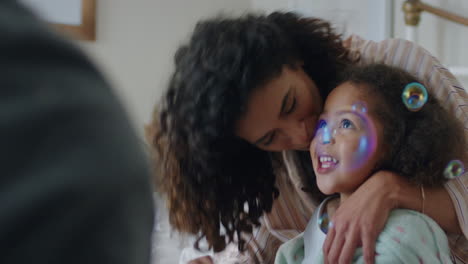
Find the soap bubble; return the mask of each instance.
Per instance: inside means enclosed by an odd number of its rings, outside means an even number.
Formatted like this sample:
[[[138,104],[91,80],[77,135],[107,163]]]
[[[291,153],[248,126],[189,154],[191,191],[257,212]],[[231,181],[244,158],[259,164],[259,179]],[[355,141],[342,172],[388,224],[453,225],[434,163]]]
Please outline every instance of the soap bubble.
[[[444,176],[449,179],[452,179],[457,177],[463,174],[464,172],[464,166],[462,162],[458,160],[453,160],[449,162],[444,171]]]
[[[358,169],[365,165],[376,149],[377,143],[376,141],[377,139],[376,131],[374,125],[367,114],[368,110],[367,106],[365,102],[355,102],[352,106],[353,113],[361,119],[363,127],[363,133],[360,137],[358,147],[354,153],[353,158],[353,163],[352,169]]]
[[[402,99],[405,105],[410,111],[414,111],[415,112],[420,110],[428,100],[428,94],[426,88],[421,84],[416,82],[412,82],[405,86],[405,87],[402,94]]]
[[[318,223],[320,229],[326,234],[328,233],[328,230],[330,226],[331,222],[327,213],[323,213],[319,218]]]

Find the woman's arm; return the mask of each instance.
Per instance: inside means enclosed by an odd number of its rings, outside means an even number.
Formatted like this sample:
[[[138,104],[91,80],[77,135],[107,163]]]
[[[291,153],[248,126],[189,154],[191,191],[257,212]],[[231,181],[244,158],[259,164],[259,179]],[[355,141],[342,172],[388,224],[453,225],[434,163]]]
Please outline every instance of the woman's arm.
[[[332,217],[332,221],[333,225],[329,228],[327,236],[323,246],[324,263],[350,263],[357,248],[362,246],[364,257],[366,263],[374,263],[375,253],[375,243],[378,236],[383,229],[387,220],[390,211],[397,206],[396,199],[390,199],[394,190],[390,187],[394,182],[392,177],[398,177],[393,173],[384,171],[380,171],[373,175],[365,182],[347,199],[343,202]]]

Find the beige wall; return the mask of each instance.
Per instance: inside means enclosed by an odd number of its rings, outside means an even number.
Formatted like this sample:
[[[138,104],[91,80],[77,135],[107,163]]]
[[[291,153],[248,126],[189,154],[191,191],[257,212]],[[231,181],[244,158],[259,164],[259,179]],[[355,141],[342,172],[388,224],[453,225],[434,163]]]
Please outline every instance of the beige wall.
[[[327,9],[330,14],[338,20],[338,26],[345,25],[344,31],[366,35],[368,22],[365,18],[372,11],[368,4],[370,0],[359,0],[359,5],[351,5],[345,1],[335,0],[330,2],[323,0],[314,3],[304,0],[198,0],[191,1],[182,0],[98,0],[97,13],[97,41],[79,43],[104,72],[112,83],[126,106],[137,129],[142,133],[142,125],[149,120],[154,104],[162,93],[172,68],[172,57],[175,50],[186,38],[199,18],[215,15],[221,11],[238,14],[250,10],[272,11],[278,9],[299,9],[311,14],[316,10],[326,18],[327,13],[321,11]],[[424,14],[420,26],[419,43],[430,51],[444,63],[451,66],[456,65],[468,66],[468,49],[463,48],[468,41],[468,28],[438,19],[429,14]],[[429,4],[437,5],[468,16],[468,2],[464,0],[426,0]],[[395,0],[394,9],[394,33],[396,37],[404,37],[403,20],[401,10],[402,0]],[[467,78],[461,78],[466,87],[468,82]],[[346,21],[350,17],[354,19]]]
[[[391,34],[391,30],[392,18],[391,13],[393,0],[312,0],[252,0],[252,8],[259,10],[264,10],[269,12],[275,10],[291,10],[296,11],[303,15],[317,17],[324,19],[331,22],[338,33],[342,33],[345,37],[351,34],[357,34],[367,39],[378,40],[388,38]]]
[[[250,7],[250,0],[199,0],[193,1],[181,0],[98,0],[97,13],[97,42],[80,42],[80,44],[107,76],[114,86],[128,110],[138,132],[142,135],[142,125],[150,119],[153,106],[161,94],[173,66],[172,61],[173,54],[178,46],[185,40],[195,24],[200,18],[214,15],[221,11],[228,13],[241,13]]]

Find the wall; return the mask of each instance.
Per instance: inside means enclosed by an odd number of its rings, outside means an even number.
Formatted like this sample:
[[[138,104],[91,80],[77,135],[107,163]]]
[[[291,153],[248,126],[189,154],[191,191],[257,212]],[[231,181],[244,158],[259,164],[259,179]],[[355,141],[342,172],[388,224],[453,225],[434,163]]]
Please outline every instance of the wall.
[[[198,19],[216,14],[222,10],[228,13],[241,13],[251,9],[270,12],[277,9],[290,10],[298,10],[305,14],[317,16],[334,21],[339,31],[347,35],[354,33],[376,40],[391,36],[404,37],[403,17],[401,10],[402,0],[395,0],[392,8],[389,0],[353,0],[352,2],[343,0],[239,0],[235,1],[225,0],[203,0],[191,1],[175,0],[171,1],[155,0],[98,0],[97,13],[97,42],[79,42],[102,69],[113,84],[126,106],[139,132],[143,134],[142,125],[149,121],[153,107],[164,89],[172,66],[172,56],[178,45],[184,41]],[[426,48],[444,63],[450,66],[459,65],[468,66],[468,49],[462,49],[468,41],[468,27],[454,24],[424,13],[419,28],[419,43]],[[462,14],[468,14],[468,2],[464,0],[426,0],[425,2]],[[464,85],[468,85],[468,78],[460,78]],[[391,18],[384,17],[390,14]]]
[[[163,91],[172,67],[172,56],[177,47],[186,38],[198,19],[216,14],[222,10],[228,13],[241,13],[250,9],[269,12],[278,9],[299,11],[307,15],[318,16],[333,21],[339,31],[347,35],[354,33],[376,40],[391,36],[404,37],[404,25],[401,7],[404,0],[313,0],[199,0],[195,1],[173,0],[98,0],[97,13],[97,41],[79,43],[104,72],[113,84],[126,106],[139,132],[143,133],[142,125],[149,121],[153,107]],[[448,66],[468,66],[468,49],[463,48],[468,41],[468,27],[454,24],[424,12],[419,28],[419,44],[426,48]],[[468,16],[468,2],[464,0],[425,0],[430,4],[443,7],[458,14]],[[468,83],[468,77],[460,78],[466,87]]]
[[[176,0],[97,0],[97,42],[80,42],[81,46],[102,69],[114,86],[125,104],[139,133],[143,135],[143,124],[149,121],[153,107],[165,87],[166,82],[173,66],[172,61],[173,54],[178,46],[185,40],[195,24],[201,18],[214,15],[221,11],[235,14],[243,12],[250,7],[250,0],[198,0],[194,1]]]
[[[338,32],[346,36],[353,34],[357,34],[366,38],[366,39],[379,40],[387,38],[391,36],[393,20],[392,10],[393,0],[355,0],[351,1],[347,0],[258,0],[252,0],[252,7],[257,10],[263,10],[268,12],[279,9],[284,10],[291,10],[296,11],[304,15],[318,17],[332,22]]]
[[[402,8],[403,0],[356,0],[350,1],[340,0],[252,0],[252,7],[257,10],[272,11],[276,9],[289,10],[296,10],[306,15],[317,16],[332,21],[338,31],[345,36],[354,33],[373,40],[379,40],[390,37],[405,38],[404,22]],[[428,50],[444,64],[449,67],[468,67],[468,49],[464,48],[468,42],[468,27],[444,20],[428,13],[423,13],[418,29],[419,44]],[[436,6],[463,16],[468,17],[468,0],[423,0],[425,3]],[[468,76],[456,76],[464,86],[468,88]]]

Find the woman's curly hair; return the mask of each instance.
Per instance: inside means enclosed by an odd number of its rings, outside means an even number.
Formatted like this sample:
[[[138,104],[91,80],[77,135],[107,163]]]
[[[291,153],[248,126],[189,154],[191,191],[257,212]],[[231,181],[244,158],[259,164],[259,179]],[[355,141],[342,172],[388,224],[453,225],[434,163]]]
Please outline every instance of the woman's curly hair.
[[[206,238],[209,246],[216,252],[224,249],[227,243],[238,241],[240,250],[244,250],[244,242],[241,237],[242,232],[251,233],[253,225],[259,225],[259,218],[263,213],[271,211],[273,200],[280,194],[275,187],[275,171],[280,165],[279,159],[274,159],[274,154],[260,150],[234,134],[236,121],[245,113],[248,100],[252,91],[280,74],[284,64],[293,67],[302,61],[304,69],[317,84],[323,97],[327,95],[339,72],[351,63],[347,50],[343,47],[340,35],[334,33],[330,24],[320,19],[300,17],[296,14],[275,12],[269,15],[248,14],[237,18],[219,17],[202,21],[197,24],[189,42],[179,48],[175,55],[175,68],[167,89],[155,111],[152,126],[151,143],[154,149],[154,160],[157,190],[167,198],[170,224],[177,230],[197,235],[199,239]],[[224,227],[225,236],[221,231]]]
[[[399,68],[381,64],[374,64],[359,67],[354,66],[343,72],[339,82],[348,82],[360,84],[367,97],[373,99],[376,106],[373,112],[384,127],[383,136],[383,141],[388,148],[379,170],[391,170],[408,179],[415,184],[422,184],[428,186],[439,186],[448,180],[444,175],[444,169],[451,160],[464,160],[465,153],[464,148],[466,144],[462,126],[455,116],[444,109],[438,100],[428,91],[428,99],[421,110],[413,112],[406,107],[402,99],[402,94],[406,85],[413,82],[423,83],[409,73]]]

